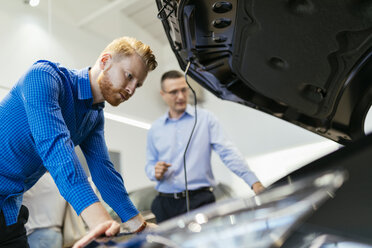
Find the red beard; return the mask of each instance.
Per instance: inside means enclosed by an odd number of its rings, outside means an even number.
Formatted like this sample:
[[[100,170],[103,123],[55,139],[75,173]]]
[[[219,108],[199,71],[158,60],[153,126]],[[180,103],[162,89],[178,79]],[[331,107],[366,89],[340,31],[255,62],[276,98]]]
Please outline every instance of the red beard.
[[[119,93],[120,92],[119,90],[114,88],[113,85],[108,77],[103,74],[101,74],[98,79],[98,83],[102,94],[106,102],[107,101],[110,105],[114,106],[118,106],[122,101],[122,99]]]

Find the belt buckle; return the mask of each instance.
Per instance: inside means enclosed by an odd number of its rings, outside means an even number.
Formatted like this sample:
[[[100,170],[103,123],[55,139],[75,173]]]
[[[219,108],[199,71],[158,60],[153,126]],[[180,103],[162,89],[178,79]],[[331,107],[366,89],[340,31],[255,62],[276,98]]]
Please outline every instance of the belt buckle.
[[[183,191],[178,193],[173,193],[174,199],[178,199],[186,197],[186,193],[187,192]]]
[[[180,196],[179,198],[178,193],[173,193],[174,197],[174,199],[180,199]]]

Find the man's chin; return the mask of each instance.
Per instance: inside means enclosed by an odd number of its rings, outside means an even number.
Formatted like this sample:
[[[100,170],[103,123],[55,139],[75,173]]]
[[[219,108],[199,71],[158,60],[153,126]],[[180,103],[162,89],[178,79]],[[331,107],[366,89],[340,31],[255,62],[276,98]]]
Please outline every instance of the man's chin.
[[[116,107],[120,105],[121,102],[122,104],[122,101],[112,100],[111,99],[107,99],[106,102],[108,102],[111,106]]]
[[[111,106],[116,107],[120,105],[120,103],[114,103],[116,104],[110,103],[109,103]]]
[[[177,108],[176,109],[177,112],[182,113],[186,111],[186,105],[184,106],[180,106]]]

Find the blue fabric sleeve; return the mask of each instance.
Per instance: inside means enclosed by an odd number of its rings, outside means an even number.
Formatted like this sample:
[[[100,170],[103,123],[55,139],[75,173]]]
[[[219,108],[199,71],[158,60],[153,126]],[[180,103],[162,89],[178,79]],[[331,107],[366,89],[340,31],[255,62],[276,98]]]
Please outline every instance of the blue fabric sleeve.
[[[154,130],[150,129],[147,136],[146,156],[146,162],[145,171],[147,176],[151,181],[155,181],[157,180],[155,177],[155,166],[158,161],[158,153],[154,145],[153,138],[153,131]]]
[[[131,201],[125,188],[123,180],[120,174],[115,169],[110,159],[104,137],[104,123],[103,112],[101,112],[99,122],[95,128],[80,146],[87,161],[92,177],[94,183],[98,189],[103,199],[119,216],[123,222],[127,221],[135,216],[139,213]]]
[[[250,169],[244,157],[232,142],[228,140],[226,135],[222,127],[216,117],[210,112],[208,118],[209,124],[209,128],[211,140],[212,147],[215,152],[219,155],[221,159],[228,168],[238,176],[240,177],[250,186],[259,181],[255,174]]]

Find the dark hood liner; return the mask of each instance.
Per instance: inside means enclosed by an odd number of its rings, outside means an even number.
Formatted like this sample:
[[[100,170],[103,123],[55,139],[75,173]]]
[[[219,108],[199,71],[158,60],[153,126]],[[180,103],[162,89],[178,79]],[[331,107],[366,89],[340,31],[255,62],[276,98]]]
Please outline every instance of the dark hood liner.
[[[299,0],[277,1],[254,0],[236,1],[203,1],[199,0],[187,1],[172,1],[156,0],[168,39],[182,69],[190,62],[189,75],[205,88],[220,98],[247,105],[297,125],[342,144],[364,137],[364,121],[371,104],[372,94],[372,1],[338,0]]]

